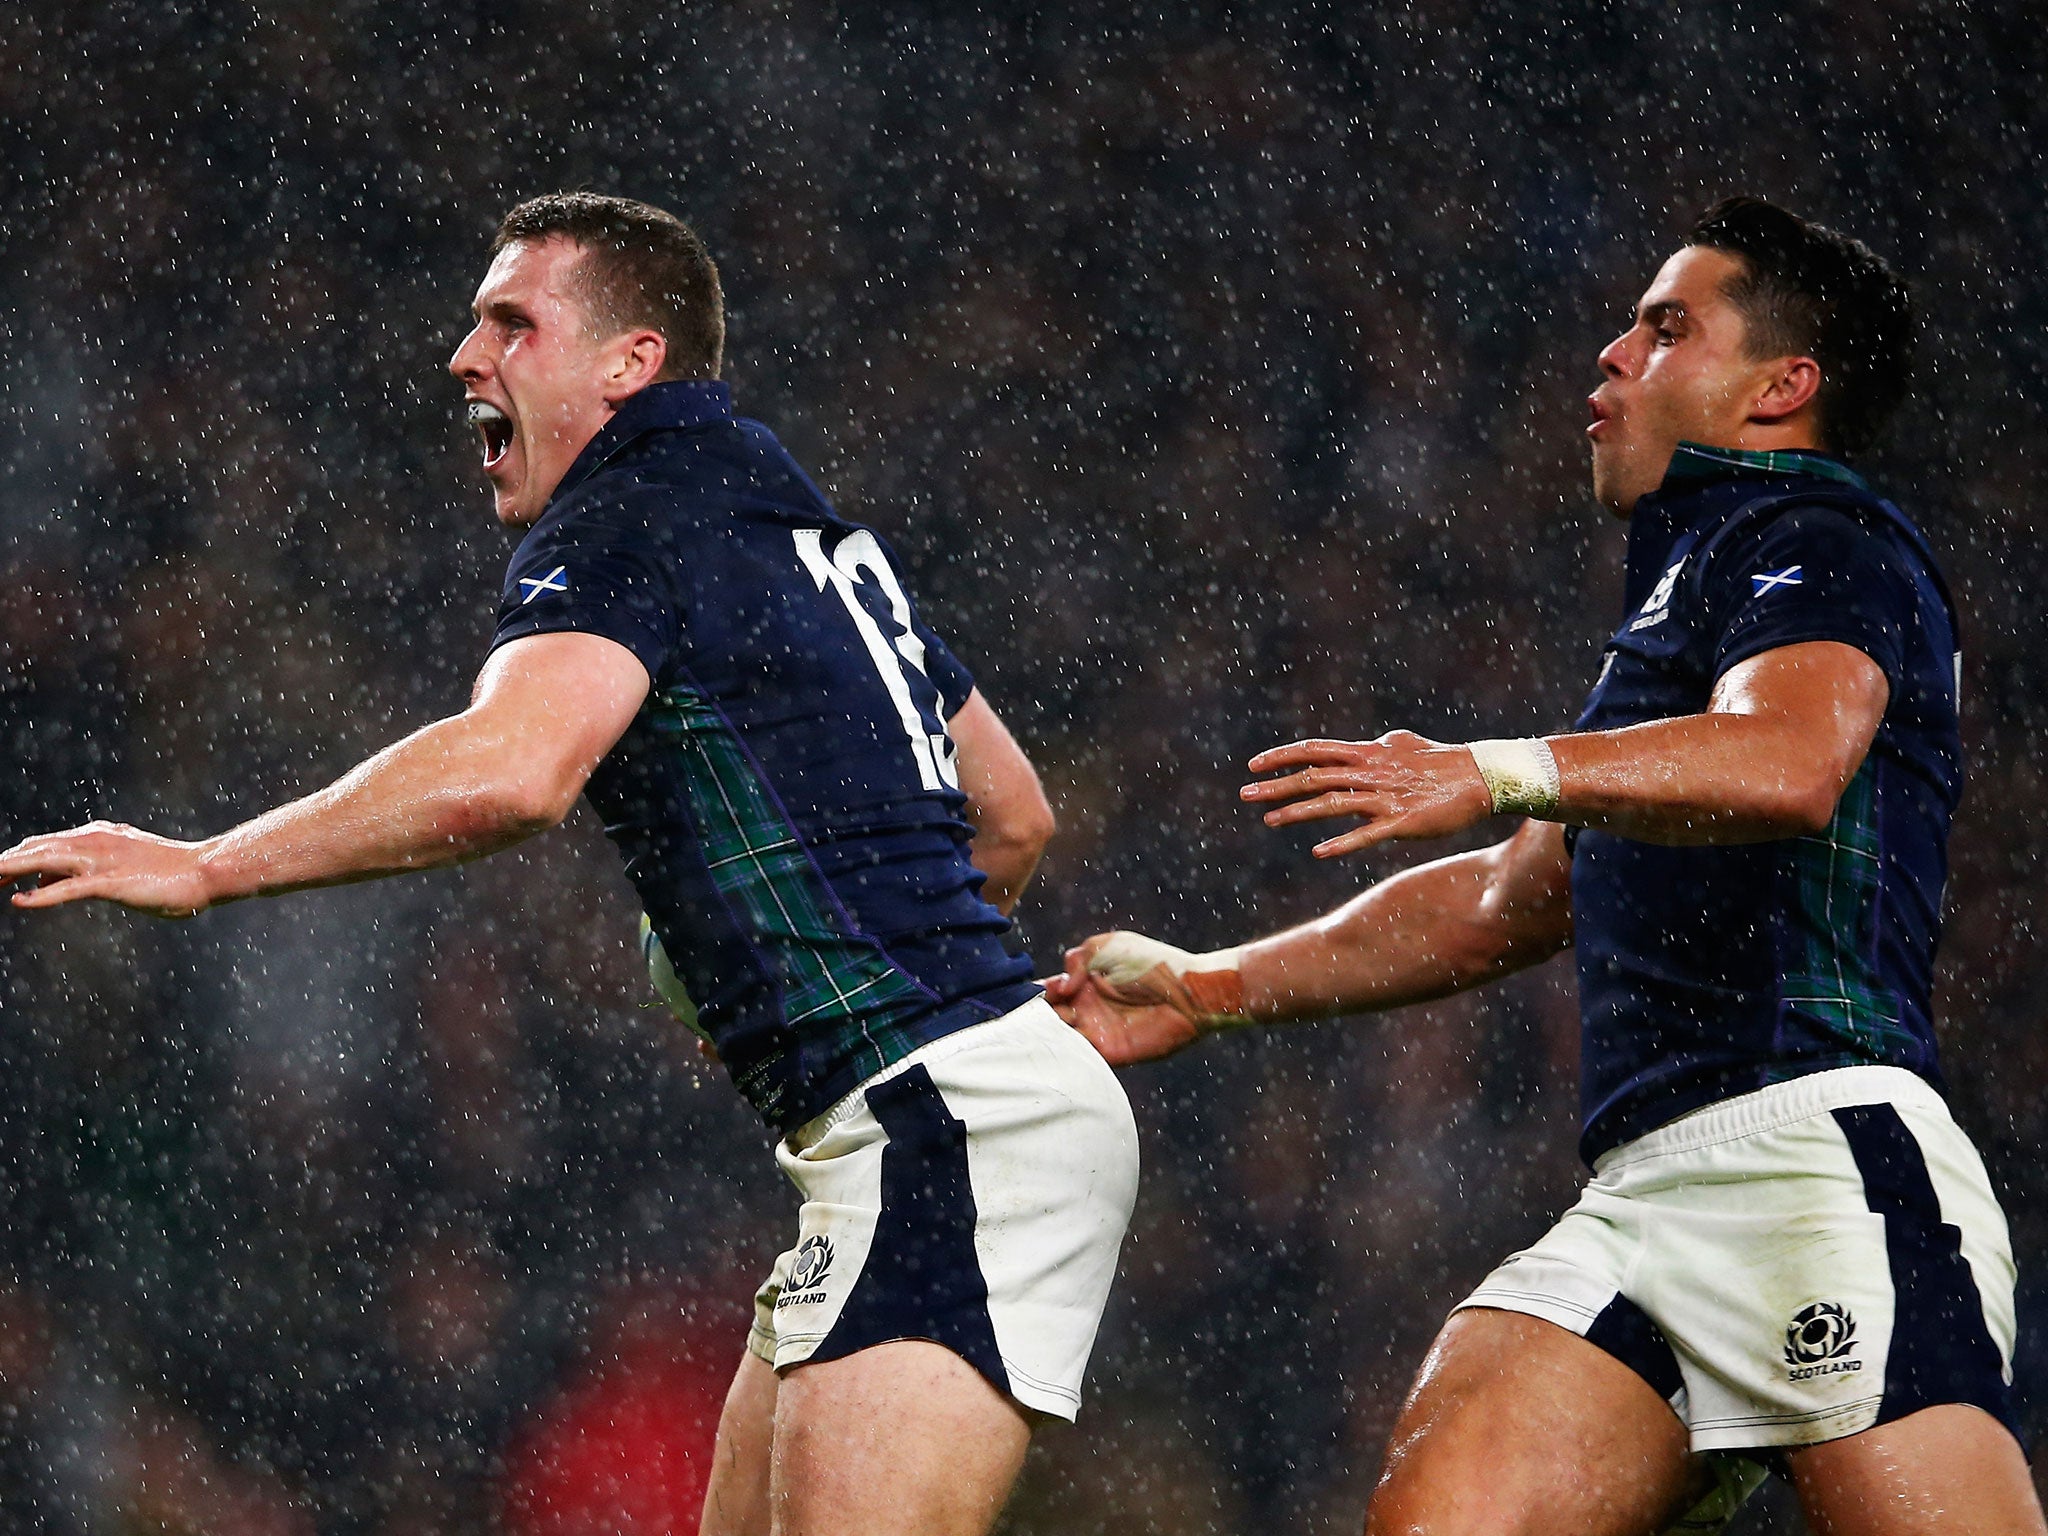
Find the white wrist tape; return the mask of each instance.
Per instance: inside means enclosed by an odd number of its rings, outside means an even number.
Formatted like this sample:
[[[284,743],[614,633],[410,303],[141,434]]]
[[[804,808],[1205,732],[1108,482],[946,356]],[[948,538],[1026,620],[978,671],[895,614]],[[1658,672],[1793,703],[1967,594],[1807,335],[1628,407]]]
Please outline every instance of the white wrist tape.
[[[1470,743],[1468,748],[1492,798],[1495,813],[1517,814],[1542,819],[1556,812],[1561,792],[1560,774],[1548,742],[1540,738],[1488,740]]]
[[[1154,970],[1163,967],[1179,985],[1176,1001],[1185,1005],[1197,1027],[1206,1032],[1243,1026],[1253,1022],[1245,1012],[1238,961],[1244,945],[1196,954],[1134,932],[1116,932],[1102,946],[1089,961],[1088,971],[1118,990],[1136,990]]]

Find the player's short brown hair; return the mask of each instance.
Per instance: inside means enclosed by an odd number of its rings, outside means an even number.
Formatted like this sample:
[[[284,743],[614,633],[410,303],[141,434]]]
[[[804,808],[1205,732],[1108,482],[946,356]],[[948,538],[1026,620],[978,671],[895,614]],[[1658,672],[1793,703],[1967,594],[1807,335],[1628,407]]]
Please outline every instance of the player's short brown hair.
[[[1908,388],[1916,323],[1910,292],[1902,278],[1862,242],[1804,219],[1759,197],[1735,196],[1719,202],[1696,221],[1686,241],[1740,257],[1745,270],[1726,284],[1724,291],[1745,317],[1747,346],[1752,357],[1809,356],[1820,366],[1821,380],[1816,409],[1827,448],[1843,454],[1858,453],[1875,442]]]
[[[490,250],[493,257],[512,244],[562,237],[585,251],[575,277],[593,328],[605,337],[641,327],[661,333],[669,349],[659,380],[718,377],[722,367],[724,317],[719,274],[702,240],[687,224],[664,210],[634,200],[582,191],[540,195],[516,205],[500,222]]]

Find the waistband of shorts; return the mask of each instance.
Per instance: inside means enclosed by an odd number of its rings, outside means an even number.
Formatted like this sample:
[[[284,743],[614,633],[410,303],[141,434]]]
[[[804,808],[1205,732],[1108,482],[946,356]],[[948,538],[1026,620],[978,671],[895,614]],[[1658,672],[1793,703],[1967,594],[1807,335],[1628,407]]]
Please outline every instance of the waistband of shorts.
[[[818,1115],[787,1133],[781,1140],[794,1151],[807,1150],[862,1107],[868,1089],[904,1073],[915,1065],[932,1063],[971,1048],[991,1043],[995,1032],[1007,1033],[1022,1025],[1039,1025],[1048,1020],[1062,1032],[1068,1029],[1041,994],[1007,1013],[974,1023],[930,1041],[862,1081],[859,1085]]]
[[[1918,1074],[1900,1067],[1873,1064],[1836,1068],[1807,1074],[1698,1109],[1603,1154],[1594,1165],[1596,1176],[1655,1157],[1682,1153],[1764,1132],[1834,1110],[1863,1104],[1882,1103],[1925,1108],[1946,1117],[1949,1112],[1939,1092]]]

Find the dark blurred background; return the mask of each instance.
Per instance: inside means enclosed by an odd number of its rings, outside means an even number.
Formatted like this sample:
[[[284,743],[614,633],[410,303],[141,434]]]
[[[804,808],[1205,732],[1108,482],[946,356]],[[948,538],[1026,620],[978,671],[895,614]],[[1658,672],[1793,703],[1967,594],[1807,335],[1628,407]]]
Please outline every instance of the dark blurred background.
[[[735,395],[906,557],[914,589],[1042,767],[1063,825],[1022,921],[1042,966],[1084,933],[1126,923],[1205,947],[1310,916],[1424,849],[1324,868],[1234,800],[1250,752],[1301,734],[1513,735],[1569,721],[1618,612],[1621,531],[1590,506],[1581,431],[1596,355],[1693,213],[1726,191],[1756,190],[1861,235],[1915,278],[1929,318],[1917,397],[1870,471],[1934,537],[1964,607],[1970,792],[1956,838],[1941,997],[1954,1101],[2011,1210],[2023,1271],[2022,1383],[2030,1424],[2048,1428],[2048,1059],[2036,884],[2048,838],[2038,542],[2044,531],[2043,28],[2027,3],[1569,4],[942,6],[223,2],[4,7],[0,77],[0,842],[99,815],[196,836],[321,784],[373,748],[464,703],[507,557],[446,372],[497,215],[525,194],[578,185],[654,200],[698,224],[724,268]],[[645,993],[624,880],[586,813],[563,829],[464,871],[230,908],[176,925],[100,910],[0,917],[0,1529],[9,1532],[563,1536],[692,1529],[705,1438],[746,1327],[746,1296],[794,1227],[762,1130]],[[1447,1308],[1574,1197],[1575,1016],[1565,966],[1447,1006],[1226,1042],[1129,1076],[1150,1167],[1081,1428],[1042,1435],[1007,1526],[1023,1532],[1355,1531],[1400,1394]],[[1797,1530],[1777,1493],[1741,1529]]]

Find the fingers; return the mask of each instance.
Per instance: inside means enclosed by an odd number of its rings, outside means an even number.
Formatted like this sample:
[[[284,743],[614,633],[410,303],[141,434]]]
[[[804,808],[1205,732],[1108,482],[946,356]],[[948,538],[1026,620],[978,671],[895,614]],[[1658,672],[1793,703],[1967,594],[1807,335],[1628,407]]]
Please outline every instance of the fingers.
[[[1315,846],[1319,858],[1340,857],[1393,839],[1437,837],[1458,831],[1491,813],[1491,801],[1466,792],[1478,785],[1469,769],[1469,754],[1406,731],[1394,731],[1371,743],[1316,739],[1293,743],[1259,754],[1248,764],[1253,771],[1282,775],[1241,786],[1241,799],[1264,807],[1264,824],[1276,828],[1335,818],[1358,818],[1365,824]]]
[[[54,906],[95,893],[91,890],[74,889],[98,867],[93,845],[106,829],[106,824],[96,823],[70,831],[40,835],[23,841],[0,857],[0,884],[26,878],[38,878],[47,882],[34,890],[15,894],[13,905],[25,908]],[[61,890],[65,895],[45,894]]]
[[[1096,953],[1115,936],[1114,930],[1093,935],[1066,950],[1065,957],[1070,972],[1077,970],[1084,972]]]
[[[1242,799],[1255,802],[1295,798],[1331,787],[1359,787],[1360,775],[1347,771],[1324,769],[1311,769],[1275,779],[1255,781],[1241,786],[1239,793]]]
[[[14,892],[10,899],[13,906],[19,909],[37,909],[53,907],[79,900],[92,898],[102,893],[105,882],[83,877],[66,877],[25,890]]]
[[[1076,979],[1063,976],[1047,979],[1048,1000],[1063,1022],[1094,1039],[1089,1026],[1100,1026],[1103,1003],[1101,994],[1088,978]],[[1052,997],[1050,988],[1053,982],[1061,983],[1062,991],[1060,997]]]
[[[19,878],[28,874],[38,873],[45,868],[43,861],[66,834],[42,834],[20,841],[0,854],[0,879]]]
[[[0,860],[0,884],[26,878],[40,878],[52,880],[70,880],[86,873],[90,863],[81,853],[66,849],[53,849],[46,851],[29,851]]]
[[[1112,935],[1106,933],[1094,935],[1064,952],[1063,971],[1041,979],[1040,984],[1045,990],[1047,999],[1070,1025],[1075,1023],[1072,1013],[1072,1005],[1090,985],[1089,967],[1095,955]]]
[[[108,844],[108,835],[133,831],[101,820],[73,829],[37,835],[23,840],[0,854],[0,883],[30,876],[70,877],[84,873],[92,867],[95,854]]]
[[[1385,816],[1390,809],[1385,794],[1354,792],[1333,792],[1266,811],[1262,818],[1267,826],[1278,828],[1304,822],[1342,817],[1358,817],[1374,820]]]
[[[1337,858],[1396,839],[1401,836],[1402,821],[1397,817],[1371,823],[1317,844],[1311,851],[1314,856],[1321,859]]]
[[[1261,752],[1250,760],[1247,766],[1253,773],[1274,773],[1299,768],[1355,768],[1370,765],[1391,755],[1406,756],[1419,749],[1428,749],[1439,745],[1411,731],[1395,730],[1369,742],[1317,738],[1290,743]]]
[[[195,844],[178,843],[119,824],[95,822],[79,828],[28,838],[0,856],[0,884],[32,878],[42,883],[11,895],[10,904],[20,910],[44,909],[90,898],[110,901],[165,918],[186,918],[209,904],[202,882],[195,882],[188,867]]]
[[[1253,803],[1266,803],[1345,793],[1384,796],[1399,784],[1412,780],[1412,772],[1393,764],[1312,768],[1276,779],[1257,781],[1243,785],[1239,791],[1241,799]]]
[[[1064,971],[1059,979],[1061,985],[1055,996],[1069,999],[1087,982],[1091,965],[1097,953],[1113,937],[1113,933],[1098,933],[1065,951],[1063,958]]]
[[[1270,773],[1298,767],[1339,763],[1356,763],[1377,744],[1329,739],[1308,739],[1287,744],[1261,752],[1248,762],[1248,769],[1255,773]]]
[[[67,846],[101,834],[134,831],[126,825],[97,820],[77,827],[37,834],[21,840],[0,854],[0,866],[21,856],[32,856],[54,848]]]

